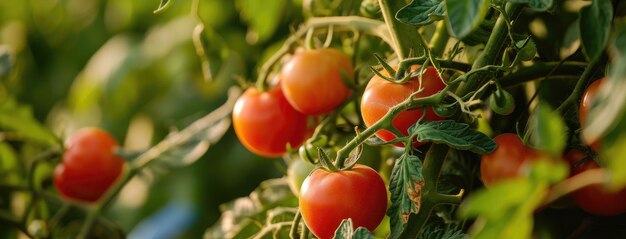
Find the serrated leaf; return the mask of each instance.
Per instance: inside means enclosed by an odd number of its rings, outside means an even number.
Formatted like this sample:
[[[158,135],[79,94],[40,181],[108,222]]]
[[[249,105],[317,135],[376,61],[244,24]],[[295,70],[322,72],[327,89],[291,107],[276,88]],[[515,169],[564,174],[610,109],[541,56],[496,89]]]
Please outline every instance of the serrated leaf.
[[[374,235],[372,235],[372,233],[364,227],[358,227],[354,232],[352,239],[375,239]]]
[[[598,58],[604,50],[607,44],[613,16],[613,7],[610,0],[593,0],[589,6],[582,8],[580,14],[580,32],[585,32],[581,36],[583,51],[590,62]]]
[[[486,154],[491,152],[496,149],[497,145],[493,140],[483,133],[471,128],[468,124],[461,123],[451,120],[443,120],[441,121],[428,121],[417,123],[409,128],[409,134],[413,136],[417,135],[417,140],[421,142],[432,142],[446,144],[453,148],[464,150],[468,150],[480,154]]]
[[[173,0],[161,0],[159,5],[157,9],[152,12],[155,14],[159,14],[163,12],[170,7]]]
[[[353,234],[353,225],[352,221],[349,217],[348,219],[343,219],[339,226],[336,230],[333,239],[351,239]]]
[[[399,10],[396,14],[396,19],[407,24],[418,26],[428,25],[434,21],[439,20],[444,18],[446,14],[445,6],[445,2],[442,0],[413,0],[412,2]]]
[[[448,20],[448,28],[452,36],[460,39],[466,36],[482,22],[490,6],[490,0],[445,0]]]
[[[3,102],[0,102],[0,128],[3,131],[10,131],[22,137],[27,141],[33,141],[46,146],[51,146],[56,144],[59,142],[54,134],[50,130],[35,119],[29,106],[21,105],[13,99],[9,99]]]
[[[535,10],[540,11],[545,11],[549,9],[553,4],[553,0],[506,0],[513,3],[526,3],[532,8]]]
[[[391,237],[393,239],[397,239],[405,229],[407,219],[410,214],[416,214],[419,210],[421,199],[421,188],[424,183],[422,173],[422,163],[417,156],[404,154],[402,157],[397,160],[392,171],[389,187],[391,195],[391,204],[387,211],[387,215],[390,217]]]
[[[537,149],[551,153],[553,155],[559,155],[563,150],[566,145],[567,137],[567,130],[563,118],[548,105],[544,103],[539,103],[533,115],[531,120],[533,132],[531,133],[533,146]]]

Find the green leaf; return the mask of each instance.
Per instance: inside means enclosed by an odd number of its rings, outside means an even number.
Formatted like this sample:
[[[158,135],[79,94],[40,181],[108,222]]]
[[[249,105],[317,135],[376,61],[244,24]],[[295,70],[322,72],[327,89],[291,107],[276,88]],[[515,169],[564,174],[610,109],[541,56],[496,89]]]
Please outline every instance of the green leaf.
[[[353,230],[353,225],[352,221],[349,217],[348,219],[344,219],[336,230],[333,239],[374,239],[375,237],[365,228],[364,227],[360,227],[355,230]]]
[[[9,130],[19,136],[17,137],[22,137],[29,141],[33,141],[46,146],[51,146],[56,144],[59,142],[57,138],[50,130],[35,119],[32,114],[30,107],[18,104],[15,100],[10,99],[0,103],[0,127],[2,131]]]
[[[159,14],[163,12],[170,7],[173,0],[161,0],[161,1],[158,8],[152,12],[155,14]]]
[[[545,11],[549,9],[553,4],[553,0],[506,0],[513,3],[525,3],[529,4],[529,6],[535,10],[540,11]]]
[[[262,182],[249,196],[239,198],[221,205],[220,206],[221,216],[216,223],[205,231],[204,238],[209,239],[240,238],[250,238],[262,229],[256,223],[265,221],[269,213],[268,210],[278,207],[297,207],[298,199],[290,192],[286,177],[277,179],[270,179]]]
[[[358,227],[354,232],[352,239],[375,239],[371,232],[370,232],[364,227]]]
[[[413,136],[417,135],[417,140],[424,142],[433,142],[446,144],[453,148],[464,150],[468,150],[480,154],[486,154],[491,152],[496,149],[497,146],[493,140],[483,133],[473,129],[467,124],[461,123],[451,120],[443,120],[441,121],[427,121],[416,124],[409,128],[409,133]]]
[[[8,49],[8,48],[0,46],[0,79],[5,76],[9,74],[12,68],[12,57]]]
[[[477,191],[465,200],[459,210],[459,214],[462,218],[466,218],[480,216],[489,219],[494,219],[502,217],[510,212],[509,209],[523,202],[527,199],[529,193],[533,190],[531,181],[525,178],[517,178],[519,179],[508,180],[497,183],[486,190]]]
[[[413,155],[404,154],[402,157],[397,160],[392,171],[389,187],[391,195],[391,204],[387,211],[387,215],[390,217],[391,237],[393,239],[397,239],[405,229],[406,223],[409,215],[418,213],[421,201],[421,188],[424,184],[422,173],[422,163],[418,157]]]
[[[551,153],[553,155],[560,155],[566,145],[567,137],[567,130],[563,118],[548,105],[540,102],[537,107],[533,115],[531,120],[533,132],[531,133],[533,145],[537,149]]]
[[[613,8],[611,0],[593,0],[590,5],[581,9],[580,16],[580,32],[582,32],[581,37],[583,49],[588,61],[593,61],[601,55],[607,44],[613,16]]]
[[[466,36],[482,22],[490,6],[490,0],[445,0],[448,19],[448,28],[453,36],[457,38],[462,38]]]
[[[260,43],[269,39],[274,33],[278,27],[288,4],[287,0],[260,1],[256,0],[236,0],[236,6],[241,10],[241,17],[249,24],[248,41],[252,44]]]
[[[411,3],[400,9],[397,13],[395,17],[400,21],[404,23],[419,26],[428,25],[434,21],[443,19],[446,15],[445,8],[445,2],[442,0],[413,0]]]

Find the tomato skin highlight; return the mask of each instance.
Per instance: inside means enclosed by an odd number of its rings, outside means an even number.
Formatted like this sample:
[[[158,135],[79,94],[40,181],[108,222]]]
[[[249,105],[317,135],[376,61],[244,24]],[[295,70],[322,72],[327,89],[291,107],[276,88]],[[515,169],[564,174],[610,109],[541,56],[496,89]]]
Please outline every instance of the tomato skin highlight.
[[[385,215],[387,207],[387,191],[383,179],[375,170],[366,166],[357,164],[350,170],[331,172],[324,169],[318,169],[305,179],[300,192],[299,203],[302,217],[306,224],[316,236],[322,239],[332,238],[336,229],[343,219],[351,218],[355,229],[362,226],[372,231],[379,225]]]
[[[618,191],[607,191],[603,185],[591,185],[583,188],[572,193],[571,197],[575,203],[583,210],[591,214],[602,216],[613,216],[626,213],[626,187],[625,187]],[[600,167],[593,159],[576,165],[578,161],[579,161],[587,156],[587,154],[579,150],[573,149],[568,152],[565,157],[572,167],[571,176],[581,173],[588,170],[595,169]]]
[[[523,144],[522,140],[515,134],[509,133],[505,133],[492,138],[498,146],[495,151],[482,156],[481,161],[481,177],[485,186],[488,187],[497,182],[521,176],[523,175],[523,170],[526,164],[542,157],[542,153],[536,150],[529,148]]]
[[[63,155],[62,163],[56,166],[54,173],[54,184],[59,193],[65,198],[85,202],[96,202],[120,176],[124,165],[124,160],[113,151],[118,145],[114,138],[104,131],[96,128],[85,128],[78,131],[69,138],[66,142],[66,149]]]
[[[295,110],[287,101],[284,96],[280,87],[275,87],[265,92],[261,92],[255,88],[251,88],[245,91],[239,98],[235,104],[232,116],[234,129],[237,136],[241,143],[248,149],[256,154],[268,157],[276,157],[286,153],[286,145],[289,143],[294,150],[304,141],[307,128],[306,125],[306,116]]]
[[[603,78],[593,82],[593,83],[588,86],[584,93],[579,106],[579,120],[581,127],[585,127],[586,123],[586,115],[591,106],[594,97],[597,91],[600,86],[607,78]],[[594,151],[599,152],[601,143],[599,141],[595,142],[587,143]]]
[[[386,80],[376,75],[375,74],[368,84],[363,95],[361,103],[361,114],[366,126],[369,127],[378,121],[393,107],[404,101],[412,94],[420,89],[419,77],[415,77],[402,84],[397,84]],[[423,92],[415,95],[415,98],[420,98],[430,96],[443,90],[446,86],[434,67],[427,67],[422,78],[422,84]],[[398,114],[392,121],[392,125],[401,132],[404,136],[408,136],[408,128],[417,122],[424,114],[424,110],[420,107],[413,109],[404,111]],[[397,137],[391,132],[383,129],[376,132],[376,136],[386,142],[391,141]],[[424,120],[429,121],[435,121],[446,119],[434,113],[433,107],[427,107]],[[417,147],[425,144],[414,139],[413,145]],[[403,143],[395,143],[396,146],[403,147]],[[388,72],[384,71],[380,73],[389,76]]]
[[[283,66],[279,75],[281,87],[283,90],[286,98],[295,109],[304,114],[311,115],[319,115],[328,113],[332,111],[349,97],[352,91],[345,85],[341,72],[352,80],[353,68],[351,60],[347,55],[339,50],[331,48],[321,49],[309,50],[298,52]]]

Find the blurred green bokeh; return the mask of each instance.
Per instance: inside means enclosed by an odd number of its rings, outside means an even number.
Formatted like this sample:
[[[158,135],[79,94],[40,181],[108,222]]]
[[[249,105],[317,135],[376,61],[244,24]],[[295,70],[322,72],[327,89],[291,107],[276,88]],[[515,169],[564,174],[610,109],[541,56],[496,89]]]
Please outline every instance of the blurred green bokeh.
[[[218,73],[212,81],[203,80],[201,65],[192,41],[192,33],[198,22],[191,10],[192,2],[188,0],[176,0],[161,14],[153,14],[159,1],[93,0],[27,0],[23,1],[0,1],[0,48],[11,52],[13,68],[9,75],[0,79],[0,105],[10,102],[16,102],[32,111],[34,118],[45,125],[61,139],[74,130],[86,126],[102,127],[110,132],[129,150],[142,150],[162,139],[173,129],[181,129],[225,102],[228,87],[236,84],[236,79],[254,79],[259,62],[277,48],[289,32],[289,26],[294,26],[303,19],[300,1],[212,0],[201,0],[198,14],[205,26],[204,40],[211,44],[209,55],[213,67],[218,67]],[[107,215],[128,233],[139,223],[171,202],[181,203],[191,207],[194,220],[184,231],[180,238],[199,238],[207,227],[213,224],[219,216],[218,204],[249,194],[263,179],[278,177],[284,169],[279,160],[258,158],[240,145],[231,129],[217,145],[213,145],[203,157],[189,167],[140,177],[127,185]],[[0,224],[0,237],[15,237],[15,229]],[[83,215],[75,213],[66,220],[81,219]],[[11,206],[0,201],[0,207],[7,209]],[[49,165],[47,177],[52,173]],[[29,147],[19,146],[22,151]],[[21,157],[28,152],[19,152]]]

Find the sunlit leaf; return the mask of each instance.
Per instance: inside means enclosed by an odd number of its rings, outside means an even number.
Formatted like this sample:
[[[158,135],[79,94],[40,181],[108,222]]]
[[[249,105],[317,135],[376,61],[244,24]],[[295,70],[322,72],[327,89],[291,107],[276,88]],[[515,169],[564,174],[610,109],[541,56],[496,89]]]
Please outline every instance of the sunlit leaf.
[[[413,0],[410,4],[400,9],[396,14],[396,19],[402,22],[413,25],[419,26],[428,25],[434,21],[443,19],[446,16],[445,3],[443,0]]]
[[[448,19],[448,27],[452,35],[458,38],[462,38],[473,32],[471,31],[480,25],[489,9],[491,0],[445,0]]]
[[[391,234],[391,238],[395,239],[398,238],[405,229],[407,220],[410,214],[414,214],[419,212],[421,200],[421,190],[424,183],[422,173],[422,163],[417,156],[404,154],[402,157],[397,160],[392,171],[389,187],[391,195],[391,204],[387,211],[387,214],[390,218]]]
[[[428,121],[416,124],[409,128],[409,133],[412,135],[417,135],[417,140],[421,142],[432,142],[446,144],[456,149],[467,150],[480,154],[486,154],[492,152],[497,147],[494,141],[483,133],[473,129],[469,125],[451,120],[444,120],[440,121]]]
[[[30,108],[30,107],[19,104],[13,100],[7,100],[0,103],[0,129],[17,135],[17,137],[22,137],[27,141],[33,141],[46,146],[51,146],[60,142],[47,128],[35,119]]]
[[[593,0],[589,6],[582,8],[580,14],[580,32],[584,32],[586,34],[581,34],[582,43],[584,52],[588,60],[592,61],[599,57],[604,50],[607,44],[612,21],[613,19],[613,8],[611,0]]]

